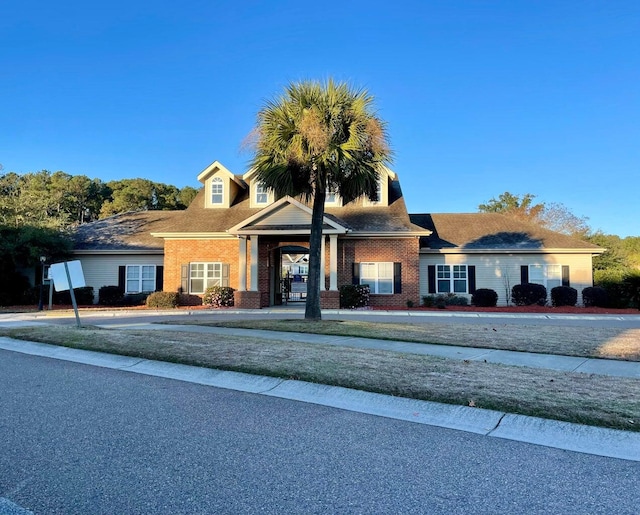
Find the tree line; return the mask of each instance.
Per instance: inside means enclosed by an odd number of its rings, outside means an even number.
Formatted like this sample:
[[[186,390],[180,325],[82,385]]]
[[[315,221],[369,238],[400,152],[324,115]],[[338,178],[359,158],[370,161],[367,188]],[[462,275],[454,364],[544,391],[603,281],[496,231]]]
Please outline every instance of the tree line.
[[[593,269],[594,285],[603,287],[609,291],[611,297],[624,298],[624,285],[630,281],[637,282],[640,271],[640,236],[631,236],[623,238],[619,236],[591,230],[586,217],[576,216],[560,203],[536,203],[534,194],[514,195],[507,191],[496,197],[477,207],[480,212],[493,212],[506,214],[515,218],[531,222],[549,229],[583,239],[606,249],[604,253],[593,258]]]
[[[116,180],[105,182],[82,175],[73,176],[62,171],[52,172],[44,170],[22,174],[11,172],[0,175],[0,226],[17,228],[26,226],[56,229],[64,229],[128,211],[149,210],[176,210],[185,209],[194,198],[198,190],[188,186],[180,189],[175,186],[140,178]]]

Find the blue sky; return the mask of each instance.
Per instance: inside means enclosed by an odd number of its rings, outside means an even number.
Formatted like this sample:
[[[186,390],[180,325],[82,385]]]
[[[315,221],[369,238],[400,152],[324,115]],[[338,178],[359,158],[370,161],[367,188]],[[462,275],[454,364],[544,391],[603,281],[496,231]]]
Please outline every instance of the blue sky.
[[[108,180],[141,177],[180,186],[199,186],[195,176],[215,159],[235,173],[243,173],[250,157],[240,146],[254,124],[257,110],[292,80],[336,78],[367,89],[375,96],[379,115],[386,120],[395,156],[392,167],[399,175],[410,212],[475,212],[478,205],[504,192],[537,194],[537,201],[562,203],[578,216],[588,216],[592,229],[623,236],[640,235],[640,3],[636,1],[359,1],[294,2],[290,1],[113,1],[108,2],[20,0],[0,8],[0,160],[5,172],[60,171]]]

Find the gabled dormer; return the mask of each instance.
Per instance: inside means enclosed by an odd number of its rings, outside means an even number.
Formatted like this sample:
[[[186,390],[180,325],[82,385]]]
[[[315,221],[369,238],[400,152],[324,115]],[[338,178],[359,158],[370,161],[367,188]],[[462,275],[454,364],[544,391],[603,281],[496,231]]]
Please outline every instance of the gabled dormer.
[[[248,184],[250,195],[250,208],[263,208],[273,203],[275,199],[273,192],[267,190],[262,183],[255,178],[255,169],[251,169],[243,175],[243,181]]]
[[[389,196],[390,182],[396,179],[396,174],[386,166],[382,166],[379,173],[378,186],[378,201],[372,201],[365,197],[363,199],[363,206],[378,206],[385,207],[389,205]]]
[[[197,178],[204,185],[205,191],[205,208],[211,209],[220,208],[229,208],[233,203],[238,194],[246,188],[245,184],[220,163],[215,161],[199,174]]]

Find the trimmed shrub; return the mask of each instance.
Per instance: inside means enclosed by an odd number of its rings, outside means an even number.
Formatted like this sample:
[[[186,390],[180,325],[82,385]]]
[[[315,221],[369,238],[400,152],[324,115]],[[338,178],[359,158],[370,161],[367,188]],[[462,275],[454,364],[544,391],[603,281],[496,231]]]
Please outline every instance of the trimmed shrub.
[[[79,288],[74,288],[74,293],[77,305],[92,305],[94,300],[94,289],[90,286]],[[70,305],[72,304],[70,292],[68,290],[60,292],[54,291],[52,299],[54,305]]]
[[[422,296],[422,306],[427,307],[434,307],[435,303],[435,296],[433,295]]]
[[[99,290],[99,298],[98,302],[100,305],[111,306],[116,306],[121,304],[124,296],[122,289],[118,286],[102,286]]]
[[[140,306],[145,305],[146,299],[149,295],[149,293],[144,292],[140,293],[136,293],[128,294],[124,295],[121,301],[120,306]]]
[[[544,306],[547,301],[547,293],[546,289],[543,285],[532,283],[526,283],[522,284],[516,285],[512,288],[512,294],[511,301],[517,306],[523,306],[534,305]]]
[[[585,307],[606,307],[608,303],[607,292],[604,288],[600,287],[587,287],[582,290],[582,294],[583,302]]]
[[[422,305],[425,307],[437,307],[442,309],[448,306],[454,305],[459,306],[468,306],[468,299],[465,297],[457,295],[453,293],[448,293],[446,294],[430,295],[422,297]]]
[[[477,290],[472,294],[471,301],[472,305],[479,307],[495,307],[497,304],[498,296],[497,292],[491,289],[483,288]]]
[[[370,290],[369,285],[354,285],[348,284],[340,287],[340,308],[347,309],[354,309],[369,306]]]
[[[204,305],[217,308],[222,307],[230,307],[234,305],[234,288],[223,286],[213,286],[208,288],[207,288],[203,296],[202,303]]]
[[[176,292],[154,292],[149,295],[146,299],[145,303],[148,308],[162,308],[164,309],[175,308],[178,306],[179,298],[179,294]]]
[[[557,286],[551,289],[551,298],[552,306],[556,307],[565,306],[575,306],[577,302],[577,290],[571,287],[567,286]]]

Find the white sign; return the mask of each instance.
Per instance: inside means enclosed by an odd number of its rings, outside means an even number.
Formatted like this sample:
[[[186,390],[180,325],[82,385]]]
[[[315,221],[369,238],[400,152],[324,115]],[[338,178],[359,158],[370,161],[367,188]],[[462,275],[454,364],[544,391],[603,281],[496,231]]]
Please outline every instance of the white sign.
[[[86,285],[80,260],[63,263],[52,264],[49,269],[49,278],[53,280],[55,290],[59,292],[69,290],[69,283],[65,266],[67,266],[69,275],[73,289],[87,286]]]

